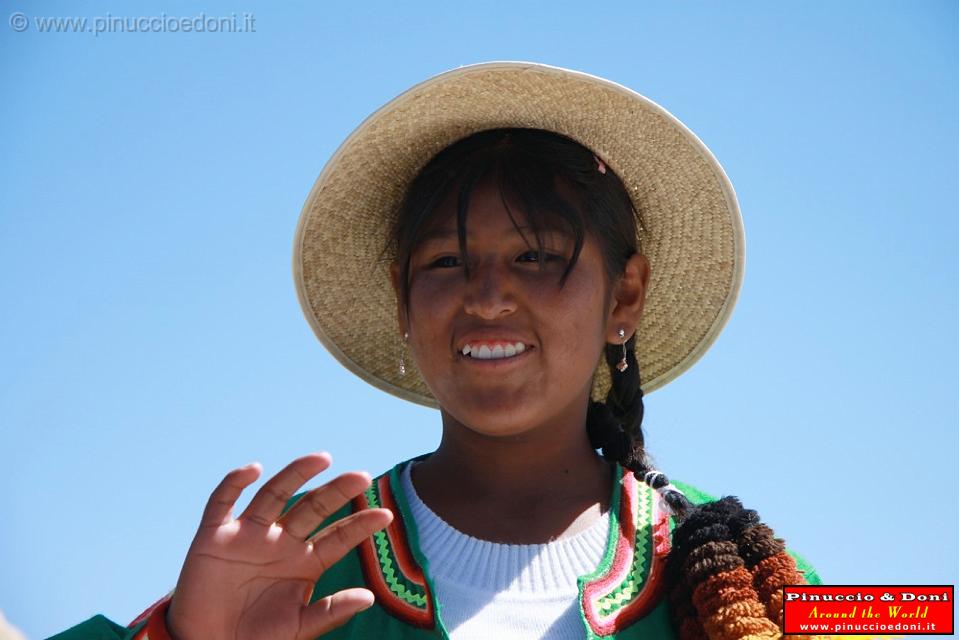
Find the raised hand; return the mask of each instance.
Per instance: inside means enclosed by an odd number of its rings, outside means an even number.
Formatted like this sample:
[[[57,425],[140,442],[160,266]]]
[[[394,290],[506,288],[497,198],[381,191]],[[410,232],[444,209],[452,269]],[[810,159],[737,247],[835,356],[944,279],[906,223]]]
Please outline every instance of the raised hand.
[[[320,453],[300,457],[266,482],[240,516],[234,520],[231,510],[242,492],[260,476],[261,468],[257,463],[231,471],[211,494],[196,535],[185,560],[167,616],[167,625],[175,640],[311,640],[340,625],[373,603],[373,593],[363,588],[348,588],[308,604],[316,580],[332,565],[366,537],[389,524],[393,516],[387,509],[368,509],[342,519],[311,536],[323,520],[367,488],[371,481],[368,473],[348,472],[305,494],[288,512],[280,516],[286,503],[305,482],[331,465],[330,454]]]

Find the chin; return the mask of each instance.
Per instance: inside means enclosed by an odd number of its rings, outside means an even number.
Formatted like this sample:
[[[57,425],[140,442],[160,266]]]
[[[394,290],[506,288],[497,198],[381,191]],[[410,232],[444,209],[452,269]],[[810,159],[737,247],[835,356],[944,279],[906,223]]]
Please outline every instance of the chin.
[[[457,423],[478,434],[491,437],[503,437],[518,436],[547,422],[553,417],[542,404],[496,397],[487,399],[477,398],[472,402],[447,404],[440,403],[445,413]]]

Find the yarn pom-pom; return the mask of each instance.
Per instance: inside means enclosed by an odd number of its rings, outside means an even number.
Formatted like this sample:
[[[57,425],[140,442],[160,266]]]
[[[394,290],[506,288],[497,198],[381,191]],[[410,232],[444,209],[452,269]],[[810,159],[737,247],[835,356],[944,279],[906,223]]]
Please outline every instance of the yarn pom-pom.
[[[782,540],[775,538],[773,531],[764,524],[758,524],[744,530],[738,538],[740,554],[746,562],[747,567],[752,567],[767,557],[780,553],[786,549]]]

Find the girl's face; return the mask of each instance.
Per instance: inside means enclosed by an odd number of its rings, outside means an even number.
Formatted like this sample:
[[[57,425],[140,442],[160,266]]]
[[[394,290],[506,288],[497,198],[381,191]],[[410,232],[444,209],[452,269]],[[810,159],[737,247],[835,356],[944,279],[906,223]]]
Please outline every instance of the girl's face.
[[[455,209],[453,197],[438,210],[439,223],[429,230],[411,256],[409,290],[409,315],[399,309],[400,325],[408,332],[411,353],[429,388],[445,412],[470,429],[488,436],[513,436],[584,411],[594,372],[606,342],[620,342],[616,332],[622,327],[630,337],[640,315],[647,271],[640,274],[642,290],[633,293],[632,307],[623,303],[617,289],[612,297],[598,242],[587,233],[578,261],[561,288],[560,279],[573,252],[572,238],[558,232],[545,234],[545,256],[539,256],[534,235],[527,228],[520,208],[510,201],[515,226],[497,188],[485,183],[474,187],[469,209],[466,244],[471,276],[465,277],[457,236]],[[640,255],[630,262],[640,261],[648,271]],[[398,271],[394,266],[394,287]]]

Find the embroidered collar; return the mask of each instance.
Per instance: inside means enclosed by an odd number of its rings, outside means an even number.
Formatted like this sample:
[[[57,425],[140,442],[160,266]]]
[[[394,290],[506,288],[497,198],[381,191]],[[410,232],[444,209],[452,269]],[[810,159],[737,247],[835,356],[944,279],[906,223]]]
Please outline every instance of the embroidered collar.
[[[603,560],[594,572],[578,579],[580,610],[593,638],[607,636],[620,631],[649,613],[661,600],[665,560],[670,544],[669,519],[660,508],[654,492],[617,464],[615,470],[616,481],[612,490],[609,535]],[[374,594],[379,604],[391,615],[407,624],[424,629],[443,628],[437,614],[432,583],[428,576],[428,562],[420,550],[416,528],[401,482],[400,473],[408,460],[375,479],[370,488],[352,501],[353,512],[367,508],[386,507],[397,516],[387,528],[377,532],[358,546],[359,555],[366,585]],[[413,459],[425,459],[429,454]]]
[[[595,572],[579,579],[581,610],[590,629],[596,636],[607,636],[622,630],[646,615],[659,603],[662,593],[665,560],[670,548],[669,518],[660,506],[654,491],[636,480],[632,473],[617,464],[619,508],[611,513],[610,534],[605,557]]]
[[[405,523],[413,523],[402,491],[393,492],[400,486],[398,471],[401,465],[397,465],[391,471],[376,478],[367,490],[352,501],[353,513],[366,508],[384,507],[394,512],[394,520],[383,530],[378,531],[358,545],[360,561],[366,584],[382,607],[395,617],[413,626],[429,629],[436,627],[434,595],[421,567],[425,564],[420,556],[414,526],[407,530]],[[414,544],[409,543],[408,533],[414,538]]]

